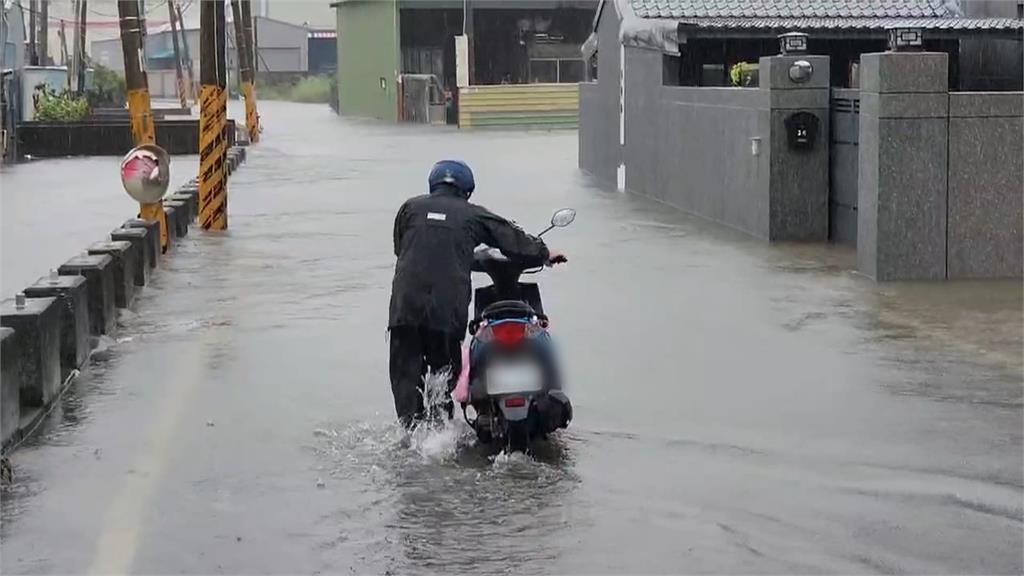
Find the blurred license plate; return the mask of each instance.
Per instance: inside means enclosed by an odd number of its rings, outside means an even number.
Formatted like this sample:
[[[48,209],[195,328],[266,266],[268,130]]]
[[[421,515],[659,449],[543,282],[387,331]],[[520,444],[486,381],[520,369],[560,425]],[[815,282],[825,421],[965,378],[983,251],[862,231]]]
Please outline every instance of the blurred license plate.
[[[537,392],[542,390],[542,377],[540,369],[536,364],[528,362],[497,364],[488,368],[486,375],[487,391],[489,395],[500,395],[522,393]]]

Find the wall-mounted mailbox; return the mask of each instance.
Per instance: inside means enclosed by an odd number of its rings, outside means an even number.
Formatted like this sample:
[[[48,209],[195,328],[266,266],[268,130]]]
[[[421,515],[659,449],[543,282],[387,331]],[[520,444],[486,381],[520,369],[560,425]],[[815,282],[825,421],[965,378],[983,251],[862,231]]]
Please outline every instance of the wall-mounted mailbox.
[[[791,115],[785,119],[785,125],[789,147],[794,150],[813,150],[819,130],[819,120],[814,114],[807,112],[798,112]]]

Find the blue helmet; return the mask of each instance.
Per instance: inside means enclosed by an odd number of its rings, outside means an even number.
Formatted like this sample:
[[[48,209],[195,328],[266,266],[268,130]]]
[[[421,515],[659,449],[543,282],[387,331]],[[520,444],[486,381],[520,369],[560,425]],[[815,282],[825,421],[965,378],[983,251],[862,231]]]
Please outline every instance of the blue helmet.
[[[432,194],[441,186],[447,184],[459,189],[468,200],[475,189],[475,181],[473,173],[469,166],[464,162],[455,160],[443,160],[436,163],[432,169],[428,178],[429,189]]]

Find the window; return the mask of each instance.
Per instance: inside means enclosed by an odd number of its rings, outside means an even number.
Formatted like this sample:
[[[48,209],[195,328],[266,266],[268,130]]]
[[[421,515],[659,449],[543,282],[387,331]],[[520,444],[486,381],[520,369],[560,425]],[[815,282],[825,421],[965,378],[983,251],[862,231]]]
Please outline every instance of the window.
[[[724,64],[702,64],[699,86],[707,86],[711,87],[724,86],[728,85],[726,82],[726,72]]]
[[[578,83],[584,80],[584,62],[581,60],[561,60],[559,63],[559,83]]]
[[[529,83],[577,83],[583,81],[585,68],[583,60],[575,59],[532,59],[529,64]]]
[[[556,83],[558,76],[558,64],[556,60],[532,60],[530,63],[530,83]]]

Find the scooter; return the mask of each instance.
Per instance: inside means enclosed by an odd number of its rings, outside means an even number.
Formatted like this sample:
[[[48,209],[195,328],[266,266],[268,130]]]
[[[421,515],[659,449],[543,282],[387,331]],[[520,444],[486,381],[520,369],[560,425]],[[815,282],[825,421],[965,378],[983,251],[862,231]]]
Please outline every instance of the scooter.
[[[520,282],[521,275],[539,273],[544,268],[528,269],[508,258],[497,249],[481,245],[474,252],[474,271],[487,273],[493,284],[474,290],[475,315],[469,326],[470,341],[469,401],[462,406],[466,420],[474,430],[480,443],[504,447],[509,452],[527,452],[532,441],[546,438],[554,431],[567,427],[573,416],[571,403],[562,389],[558,367],[548,330],[549,320],[544,311],[538,284]],[[554,213],[549,227],[538,235],[570,225],[576,217],[575,209],[567,208]],[[476,415],[471,418],[467,409],[468,403]]]

